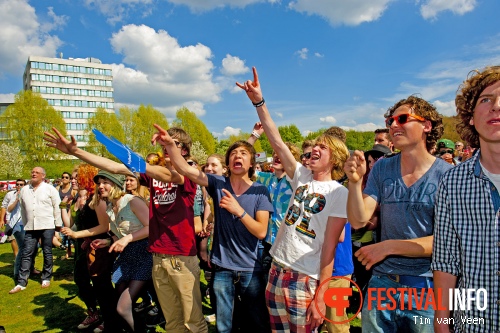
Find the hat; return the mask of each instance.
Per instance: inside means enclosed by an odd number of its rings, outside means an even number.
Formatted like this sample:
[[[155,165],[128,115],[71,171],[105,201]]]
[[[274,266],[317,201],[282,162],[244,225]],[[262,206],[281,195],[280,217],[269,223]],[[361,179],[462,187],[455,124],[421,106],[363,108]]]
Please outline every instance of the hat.
[[[102,177],[110,180],[122,190],[124,190],[125,176],[123,175],[114,174],[104,170],[100,170],[97,174],[93,179],[96,184],[98,183],[98,179]]]
[[[391,149],[388,147],[384,145],[380,144],[375,144],[372,148],[371,150],[365,152],[365,158],[366,158],[370,155],[372,155],[378,158],[385,155],[392,153]]]
[[[455,146],[454,142],[452,140],[446,139],[442,139],[437,142],[437,149],[444,148],[453,149],[454,151]]]

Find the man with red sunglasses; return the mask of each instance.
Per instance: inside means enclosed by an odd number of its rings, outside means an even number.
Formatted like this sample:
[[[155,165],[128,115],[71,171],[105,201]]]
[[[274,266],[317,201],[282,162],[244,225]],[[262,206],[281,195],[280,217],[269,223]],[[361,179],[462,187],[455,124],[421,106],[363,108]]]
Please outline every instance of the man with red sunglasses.
[[[443,126],[441,117],[433,106],[426,101],[416,96],[411,96],[390,107],[385,115],[386,123],[395,148],[401,152],[379,161],[371,169],[365,189],[362,191],[362,181],[367,169],[363,152],[357,151],[346,161],[344,169],[349,179],[349,192],[347,205],[348,219],[354,228],[360,228],[367,224],[379,204],[381,229],[378,243],[363,247],[354,254],[358,260],[369,269],[373,267],[373,275],[368,285],[368,292],[363,305],[362,320],[363,332],[433,332],[433,307],[426,309],[417,306],[415,299],[427,299],[426,291],[433,286],[432,273],[430,269],[433,235],[434,204],[439,180],[444,172],[452,167],[445,162],[431,155],[428,151],[443,134]],[[386,309],[393,298],[387,295],[388,290],[399,290],[414,288],[418,296],[397,298],[397,311]],[[415,322],[415,318],[427,318],[422,325]]]

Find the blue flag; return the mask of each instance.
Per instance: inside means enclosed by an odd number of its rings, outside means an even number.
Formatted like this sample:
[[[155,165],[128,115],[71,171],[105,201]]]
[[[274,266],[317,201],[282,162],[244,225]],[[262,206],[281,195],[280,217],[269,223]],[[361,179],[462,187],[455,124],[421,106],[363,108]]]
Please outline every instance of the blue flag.
[[[132,151],[129,147],[122,143],[114,137],[109,138],[101,132],[96,129],[92,130],[96,138],[96,140],[103,144],[109,152],[117,158],[132,172],[145,173],[146,169],[146,161],[138,154]]]

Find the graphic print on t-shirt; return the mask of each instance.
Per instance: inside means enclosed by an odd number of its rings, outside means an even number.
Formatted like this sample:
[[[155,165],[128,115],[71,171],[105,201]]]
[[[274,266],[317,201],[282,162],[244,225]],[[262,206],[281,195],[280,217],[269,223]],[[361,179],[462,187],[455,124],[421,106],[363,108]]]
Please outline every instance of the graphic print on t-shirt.
[[[399,179],[385,178],[383,182],[383,197],[382,202],[385,204],[405,204],[405,211],[420,211],[424,209],[424,207],[433,206],[435,195],[437,191],[437,185],[431,182],[425,180],[429,177],[425,176],[415,184],[409,188],[405,186],[403,182]]]
[[[165,205],[172,204],[176,200],[176,196],[178,184],[170,183],[166,183],[153,179],[153,184],[154,190],[153,202],[156,208],[160,205]]]
[[[326,204],[326,199],[322,194],[314,193],[309,193],[309,184],[302,185],[304,186],[299,186],[295,192],[293,204],[289,208],[285,218],[285,223],[290,226],[296,223],[301,216],[301,221],[296,227],[297,231],[305,235],[314,239],[316,238],[316,234],[314,230],[309,230],[309,223],[312,215],[321,212],[324,208]]]

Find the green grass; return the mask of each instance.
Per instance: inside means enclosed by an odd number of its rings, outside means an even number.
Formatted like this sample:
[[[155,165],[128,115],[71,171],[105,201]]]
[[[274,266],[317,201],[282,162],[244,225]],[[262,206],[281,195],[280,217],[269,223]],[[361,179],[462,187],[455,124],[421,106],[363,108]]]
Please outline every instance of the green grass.
[[[86,309],[84,304],[77,296],[77,288],[73,281],[73,259],[64,259],[65,251],[53,248],[54,260],[53,276],[50,288],[42,290],[40,276],[30,277],[27,288],[23,291],[12,295],[8,294],[9,290],[13,288],[15,284],[12,278],[14,258],[11,248],[10,243],[0,244],[0,325],[5,327],[7,333],[76,332],[92,332],[92,330],[77,330],[77,326],[86,316]],[[43,258],[40,250],[36,260],[35,267],[41,270],[43,263]],[[209,299],[203,300],[205,314],[212,314]],[[206,281],[202,275],[202,295],[205,295]],[[208,332],[215,332],[215,325],[211,324]],[[156,332],[166,332],[162,329],[157,327]]]

